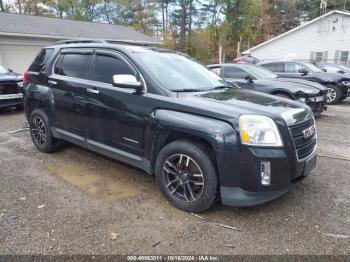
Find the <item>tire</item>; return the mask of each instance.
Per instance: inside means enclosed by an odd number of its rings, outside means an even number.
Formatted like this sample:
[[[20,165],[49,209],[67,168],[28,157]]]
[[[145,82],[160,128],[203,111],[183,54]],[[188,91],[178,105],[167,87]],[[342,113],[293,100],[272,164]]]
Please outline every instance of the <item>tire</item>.
[[[30,134],[33,142],[38,149],[43,152],[48,153],[56,151],[60,147],[60,142],[58,139],[54,138],[51,132],[50,123],[46,112],[41,109],[36,109],[30,114],[29,121]]]
[[[328,87],[327,100],[327,104],[333,105],[339,102],[341,97],[341,92],[337,86],[333,85],[326,85],[327,89]]]
[[[190,212],[201,212],[210,208],[214,203],[216,199],[218,191],[218,180],[215,167],[211,158],[207,153],[211,151],[205,146],[185,139],[172,142],[163,148],[158,155],[155,167],[155,176],[162,192],[168,201],[178,208]]]

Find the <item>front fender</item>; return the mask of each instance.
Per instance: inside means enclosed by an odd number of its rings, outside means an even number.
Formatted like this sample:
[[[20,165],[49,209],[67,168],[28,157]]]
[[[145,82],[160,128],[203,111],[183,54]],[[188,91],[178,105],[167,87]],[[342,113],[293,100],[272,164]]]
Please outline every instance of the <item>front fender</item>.
[[[158,110],[152,113],[152,125],[156,133],[161,134],[170,134],[171,131],[175,131],[183,133],[203,139],[209,143],[214,150],[227,151],[231,150],[237,143],[237,134],[233,127],[228,123],[219,120],[191,114],[169,110]]]

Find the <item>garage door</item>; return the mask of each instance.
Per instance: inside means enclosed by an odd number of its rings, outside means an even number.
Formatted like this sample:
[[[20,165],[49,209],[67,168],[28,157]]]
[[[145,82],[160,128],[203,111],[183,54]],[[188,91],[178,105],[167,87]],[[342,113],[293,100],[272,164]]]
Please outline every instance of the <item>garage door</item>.
[[[35,46],[13,45],[8,45],[0,44],[0,63],[4,65],[6,67],[13,70],[14,71],[19,73],[22,74],[27,70],[29,66],[40,50],[42,48],[39,46]]]

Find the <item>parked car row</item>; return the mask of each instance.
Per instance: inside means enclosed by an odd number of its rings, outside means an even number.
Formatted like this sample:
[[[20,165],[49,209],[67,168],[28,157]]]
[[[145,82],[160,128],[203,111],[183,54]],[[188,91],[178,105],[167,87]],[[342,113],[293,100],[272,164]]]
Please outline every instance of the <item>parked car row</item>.
[[[318,83],[300,79],[282,78],[270,71],[260,66],[248,64],[218,64],[216,65],[209,65],[208,68],[231,83],[236,84],[242,88],[275,95],[294,100],[307,104],[313,111],[315,116],[319,116],[324,109],[326,109],[326,100],[328,89],[324,86]]]
[[[19,109],[23,109],[23,99],[22,101],[23,95],[23,78],[20,74],[15,73],[8,69],[3,66],[0,65],[0,109],[2,108],[14,106]]]
[[[273,89],[277,86],[286,93],[286,86],[298,86],[288,93],[298,101],[237,87],[236,77],[232,84],[223,78],[232,79],[224,74],[220,77],[186,55],[161,48],[126,44],[86,43],[62,43],[42,49],[24,77],[24,96],[25,114],[29,123],[31,137],[35,146],[42,152],[52,152],[58,149],[62,141],[67,141],[138,168],[155,177],[163,194],[173,205],[186,211],[197,212],[207,210],[219,199],[223,205],[236,206],[251,206],[271,201],[289,191],[293,183],[299,182],[309,175],[316,163],[317,134],[313,114],[308,104],[315,97],[320,109],[324,106],[317,98],[324,95],[324,88],[316,83],[311,84],[296,80],[276,79],[272,73],[265,79],[267,72],[259,67],[242,70],[250,75],[245,81],[268,84]],[[303,97],[306,103],[300,102]]]

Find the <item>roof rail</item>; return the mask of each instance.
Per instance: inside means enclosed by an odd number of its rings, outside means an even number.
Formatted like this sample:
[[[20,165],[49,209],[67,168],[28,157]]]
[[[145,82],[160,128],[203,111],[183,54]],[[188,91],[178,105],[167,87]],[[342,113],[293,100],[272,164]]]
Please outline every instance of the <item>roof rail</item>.
[[[106,41],[98,39],[72,39],[68,40],[64,40],[56,42],[59,44],[70,44],[87,43],[105,43]]]
[[[162,44],[159,42],[154,42],[142,41],[124,40],[113,40],[107,39],[109,40],[104,40],[105,43],[116,44],[126,44],[130,45],[145,46],[152,46]]]

